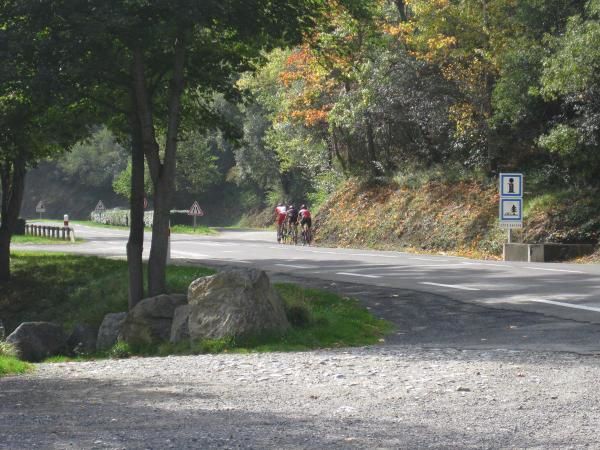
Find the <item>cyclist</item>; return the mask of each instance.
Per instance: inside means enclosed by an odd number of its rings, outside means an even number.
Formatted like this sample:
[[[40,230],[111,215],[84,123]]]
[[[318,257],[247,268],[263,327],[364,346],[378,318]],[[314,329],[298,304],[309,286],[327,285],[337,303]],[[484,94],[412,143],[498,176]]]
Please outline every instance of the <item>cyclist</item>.
[[[277,242],[280,243],[282,238],[284,229],[285,221],[287,217],[287,208],[283,203],[279,203],[275,210],[277,226]]]
[[[302,234],[305,243],[310,244],[312,238],[311,233],[311,229],[312,223],[311,214],[307,207],[303,204],[300,209],[299,213],[300,223],[302,230]]]
[[[297,244],[298,230],[298,217],[299,213],[293,204],[290,204],[287,210],[287,214],[288,232],[291,234],[294,244]]]

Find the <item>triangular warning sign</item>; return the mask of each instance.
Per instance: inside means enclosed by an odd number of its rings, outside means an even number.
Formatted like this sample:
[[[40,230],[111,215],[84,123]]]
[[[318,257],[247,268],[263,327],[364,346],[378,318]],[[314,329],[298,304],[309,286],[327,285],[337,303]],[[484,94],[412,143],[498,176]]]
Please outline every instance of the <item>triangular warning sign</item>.
[[[46,211],[44,202],[42,201],[44,200],[40,200],[36,207],[36,212],[44,212]]]
[[[203,216],[204,214],[197,201],[195,201],[191,207],[188,212],[188,215],[193,216]]]
[[[105,209],[105,207],[102,201],[100,200],[96,206],[95,210],[98,211],[104,211]]]

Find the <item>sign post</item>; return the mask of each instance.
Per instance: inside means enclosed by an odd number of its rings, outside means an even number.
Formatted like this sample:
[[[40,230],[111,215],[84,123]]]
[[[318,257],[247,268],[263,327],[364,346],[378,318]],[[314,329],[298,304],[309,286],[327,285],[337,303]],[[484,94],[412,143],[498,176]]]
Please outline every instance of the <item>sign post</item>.
[[[42,218],[42,214],[46,212],[46,210],[45,205],[43,200],[40,200],[37,205],[36,208],[36,212],[40,214],[40,221]]]
[[[196,227],[196,217],[202,217],[204,214],[197,201],[194,201],[193,205],[191,207],[188,212],[188,216],[189,215],[193,216],[193,224],[194,230]]]
[[[512,243],[512,228],[523,228],[523,174],[519,173],[500,173],[499,182],[500,203],[499,206],[499,227],[508,229],[508,243]]]

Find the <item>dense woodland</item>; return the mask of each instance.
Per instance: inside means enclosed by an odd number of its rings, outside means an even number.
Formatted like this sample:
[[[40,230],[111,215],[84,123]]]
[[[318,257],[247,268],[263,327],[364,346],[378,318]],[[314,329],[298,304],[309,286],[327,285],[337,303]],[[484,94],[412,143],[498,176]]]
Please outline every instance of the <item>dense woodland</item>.
[[[7,25],[1,33],[4,78],[0,95],[0,155],[2,159],[3,227],[11,225],[8,213],[14,176],[41,163],[47,176],[64,179],[75,185],[114,191],[139,214],[144,191],[159,212],[155,229],[164,229],[167,208],[188,208],[191,199],[200,199],[218,222],[232,222],[283,200],[321,205],[345,179],[354,178],[381,185],[415,172],[428,171],[493,183],[499,171],[525,171],[529,190],[564,190],[593,192],[598,187],[600,168],[600,0],[333,0],[281,2],[208,2],[201,7],[192,2],[133,1],[93,2],[75,7],[71,2],[5,2]],[[39,197],[42,187],[38,186],[30,195]],[[23,197],[17,186],[14,198]]]
[[[600,166],[598,80],[600,29],[598,1],[539,0],[396,1],[362,0],[358,9],[337,1],[327,1],[327,17],[305,33],[299,45],[264,51],[249,70],[237,74],[235,86],[241,95],[235,102],[214,91],[204,105],[215,115],[212,127],[191,123],[181,137],[177,158],[177,193],[174,207],[183,208],[197,197],[209,208],[216,223],[236,222],[243,214],[267,207],[280,200],[307,201],[319,204],[348,176],[383,182],[391,181],[397,174],[437,167],[464,175],[491,179],[498,171],[517,170],[527,172],[529,185],[551,188],[596,186]],[[113,186],[127,205],[131,168],[126,142],[118,143],[106,127],[96,127],[90,138],[74,146],[53,168],[57,178],[106,192]],[[147,183],[148,196],[152,198],[152,185]],[[94,207],[88,201],[82,209]]]

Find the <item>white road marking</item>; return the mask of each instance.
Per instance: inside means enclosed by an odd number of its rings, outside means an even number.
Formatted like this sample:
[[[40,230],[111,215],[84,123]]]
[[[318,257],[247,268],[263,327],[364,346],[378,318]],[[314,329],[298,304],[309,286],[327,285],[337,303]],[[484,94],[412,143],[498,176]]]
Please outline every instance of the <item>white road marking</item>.
[[[561,272],[574,273],[581,274],[585,274],[585,272],[579,271],[570,270],[562,269],[555,269],[545,268],[531,267],[527,266],[525,267],[531,270],[539,270],[546,271]]]
[[[530,301],[558,306],[577,309],[585,310],[589,311],[600,312],[600,308],[591,307],[583,305],[575,305],[567,303],[559,302],[548,300],[544,300],[530,299]]]
[[[486,266],[497,267],[510,268],[511,266],[505,264],[493,263],[473,262],[462,262],[462,264],[467,265],[479,265]]]
[[[418,260],[432,262],[448,262],[451,260],[444,259],[430,258],[426,258],[412,257],[411,260]]]
[[[180,255],[187,258],[209,258],[209,255],[202,254],[198,253],[188,252],[176,250],[172,250],[171,253],[173,254]]]
[[[430,282],[420,282],[419,284],[429,285],[443,287],[458,289],[463,290],[474,291],[478,291],[481,289],[469,287],[466,286],[456,285],[443,284]]]
[[[338,275],[354,276],[358,277],[375,278],[381,278],[381,276],[375,275],[360,274],[354,273],[343,272],[339,272],[335,274]]]
[[[370,257],[393,258],[397,258],[400,256],[388,255],[369,254],[359,253],[351,253],[348,255],[353,256],[363,256]]]
[[[310,252],[312,253],[325,254],[333,254],[337,255],[340,253],[336,252],[322,251],[311,250]]]
[[[293,268],[304,269],[315,269],[319,267],[315,266],[297,265],[287,264],[274,264],[277,266]]]

